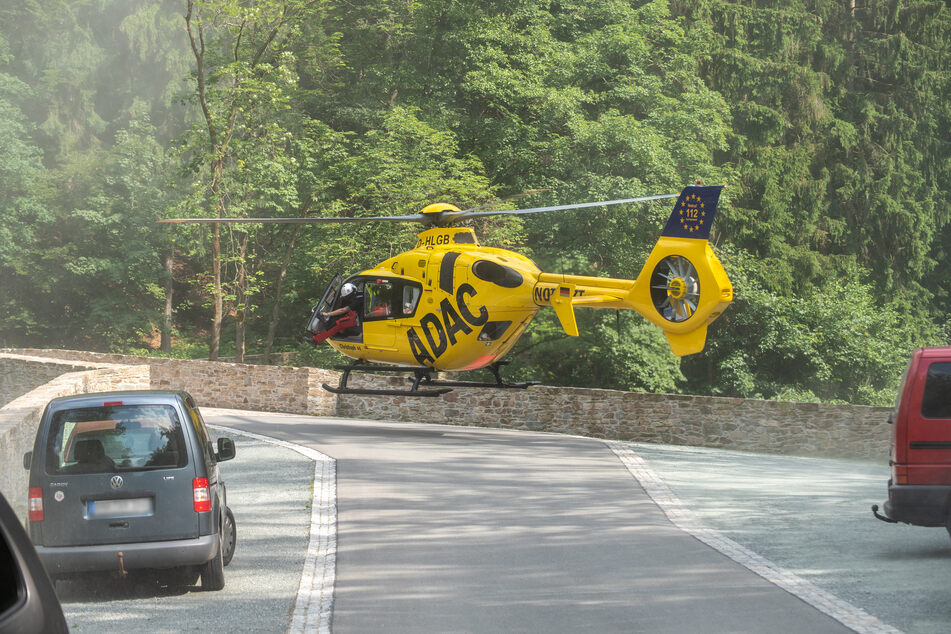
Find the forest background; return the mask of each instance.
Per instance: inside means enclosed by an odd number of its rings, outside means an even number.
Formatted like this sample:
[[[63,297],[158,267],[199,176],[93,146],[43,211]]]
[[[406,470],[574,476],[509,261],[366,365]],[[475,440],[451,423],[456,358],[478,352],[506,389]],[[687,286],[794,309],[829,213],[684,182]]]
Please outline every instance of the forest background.
[[[340,358],[299,344],[310,307],[336,272],[355,273],[414,244],[414,228],[389,225],[220,228],[155,224],[165,217],[415,214],[423,205],[442,200],[466,208],[531,189],[547,190],[517,204],[535,206],[678,192],[684,184],[727,184],[712,240],[735,287],[735,302],[712,327],[704,353],[676,359],[658,330],[631,312],[579,311],[580,338],[565,337],[552,311],[542,311],[511,355],[510,375],[553,384],[798,400],[890,404],[911,348],[949,343],[951,296],[951,181],[951,11],[945,3],[891,0],[756,1],[334,0],[5,0],[0,7],[0,347],[36,346],[197,357],[298,350],[298,364],[329,366]],[[669,204],[650,203],[478,222],[481,242],[525,253],[546,271],[634,278],[660,232]]]

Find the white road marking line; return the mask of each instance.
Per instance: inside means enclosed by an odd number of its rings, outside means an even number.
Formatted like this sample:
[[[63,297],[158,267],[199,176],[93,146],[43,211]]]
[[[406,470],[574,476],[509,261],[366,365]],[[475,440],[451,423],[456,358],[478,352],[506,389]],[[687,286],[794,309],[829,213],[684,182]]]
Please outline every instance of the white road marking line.
[[[741,565],[861,634],[901,634],[900,630],[888,625],[861,609],[817,587],[810,582],[779,566],[714,530],[704,526],[697,516],[679,499],[667,485],[627,443],[616,441],[605,441],[647,493],[676,526]]]
[[[232,434],[245,436],[292,450],[315,461],[314,489],[313,493],[309,543],[288,631],[294,634],[308,632],[331,633],[335,577],[337,522],[336,491],[336,462],[333,458],[307,447],[238,429],[209,424],[211,428]]]

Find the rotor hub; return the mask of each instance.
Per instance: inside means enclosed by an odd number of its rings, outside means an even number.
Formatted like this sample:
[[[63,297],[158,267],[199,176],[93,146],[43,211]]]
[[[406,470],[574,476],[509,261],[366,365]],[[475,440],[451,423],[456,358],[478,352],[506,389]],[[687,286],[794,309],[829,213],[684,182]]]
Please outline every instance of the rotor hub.
[[[700,291],[699,275],[693,264],[686,257],[673,255],[663,258],[654,269],[651,279],[651,297],[655,308],[662,317],[668,321],[677,323],[685,321],[695,313],[699,305]]]
[[[668,297],[675,300],[681,300],[686,296],[687,290],[687,283],[682,277],[675,277],[669,281],[667,292]]]
[[[457,206],[447,203],[433,203],[420,210],[420,214],[426,215],[435,214],[441,214],[448,211],[455,212],[459,212],[460,210]]]
[[[420,222],[426,226],[433,227],[431,226],[443,227],[451,225],[456,217],[462,213],[460,209],[454,205],[447,203],[434,203],[423,208],[420,212],[418,217]]]

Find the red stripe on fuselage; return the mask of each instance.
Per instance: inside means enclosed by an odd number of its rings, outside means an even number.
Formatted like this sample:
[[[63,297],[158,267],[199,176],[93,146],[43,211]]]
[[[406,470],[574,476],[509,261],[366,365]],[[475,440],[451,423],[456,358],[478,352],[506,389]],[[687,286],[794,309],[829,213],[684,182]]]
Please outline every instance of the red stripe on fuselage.
[[[479,358],[474,362],[468,366],[462,368],[462,371],[473,370],[482,368],[488,365],[497,359],[498,355],[494,354],[490,355],[485,355]]]

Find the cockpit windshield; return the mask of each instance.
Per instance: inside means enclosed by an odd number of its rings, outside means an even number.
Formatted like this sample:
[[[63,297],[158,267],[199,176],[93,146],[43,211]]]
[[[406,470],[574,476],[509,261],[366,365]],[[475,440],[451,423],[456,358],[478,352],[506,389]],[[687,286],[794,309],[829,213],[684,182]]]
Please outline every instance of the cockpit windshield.
[[[318,304],[314,306],[313,313],[308,324],[307,330],[312,333],[317,333],[323,330],[323,325],[319,317],[322,312],[329,312],[332,308],[332,304],[337,297],[342,284],[343,276],[338,273],[333,279],[328,286]]]

